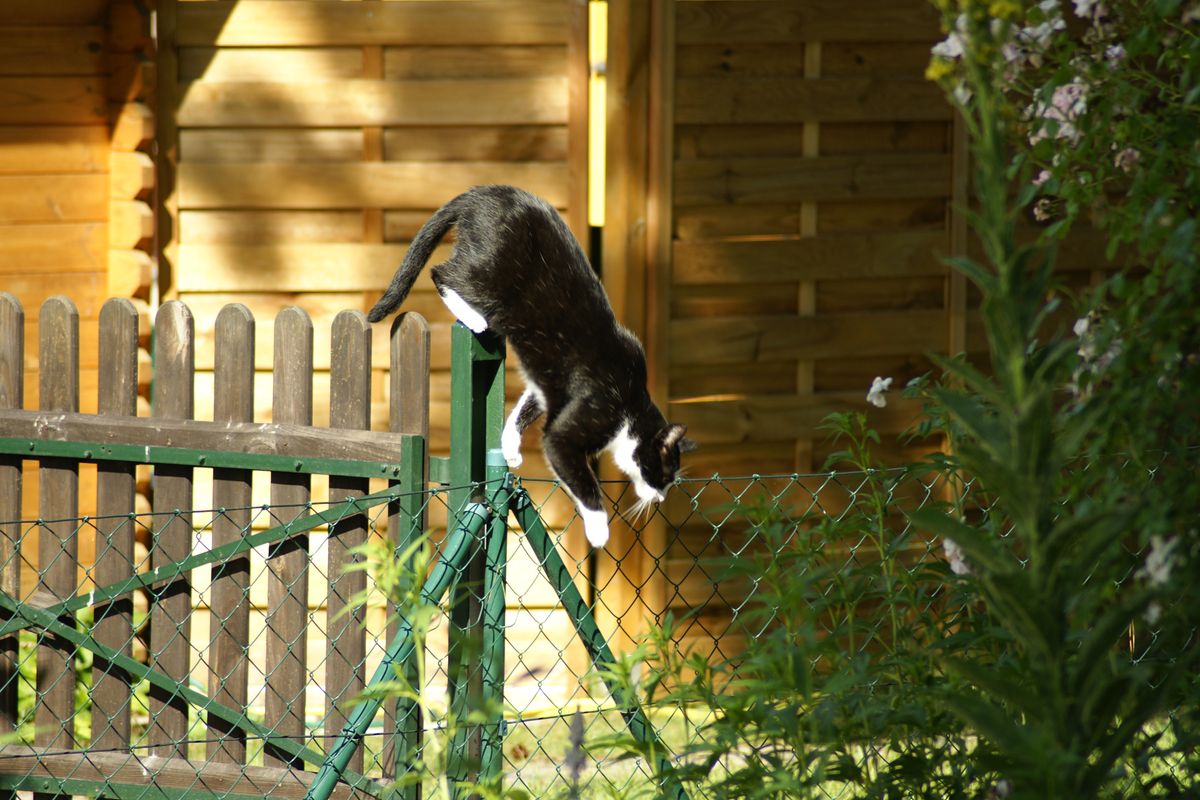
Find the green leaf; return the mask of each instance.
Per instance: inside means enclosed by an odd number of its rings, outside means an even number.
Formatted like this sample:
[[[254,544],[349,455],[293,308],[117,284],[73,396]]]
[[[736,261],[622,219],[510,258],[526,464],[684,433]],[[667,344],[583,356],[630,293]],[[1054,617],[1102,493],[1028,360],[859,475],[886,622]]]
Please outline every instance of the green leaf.
[[[1020,674],[1009,675],[1007,670],[992,664],[985,665],[981,663],[959,659],[949,659],[944,663],[949,671],[962,677],[996,700],[1010,704],[1035,718],[1045,712],[1045,703],[1027,684],[1022,682]]]

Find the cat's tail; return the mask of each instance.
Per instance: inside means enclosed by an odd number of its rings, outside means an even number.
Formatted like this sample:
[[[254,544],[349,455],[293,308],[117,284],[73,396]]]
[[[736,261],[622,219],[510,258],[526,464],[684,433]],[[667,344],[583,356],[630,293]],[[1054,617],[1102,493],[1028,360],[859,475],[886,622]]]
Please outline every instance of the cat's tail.
[[[429,260],[435,248],[458,219],[458,207],[456,202],[451,201],[434,213],[417,232],[402,262],[384,293],[368,314],[368,321],[378,322],[399,307],[409,293],[421,270]]]

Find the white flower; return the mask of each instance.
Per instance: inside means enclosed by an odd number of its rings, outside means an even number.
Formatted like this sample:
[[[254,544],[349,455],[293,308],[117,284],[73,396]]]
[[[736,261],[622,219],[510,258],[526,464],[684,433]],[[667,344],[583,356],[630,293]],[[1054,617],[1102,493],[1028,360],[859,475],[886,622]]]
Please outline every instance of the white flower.
[[[955,541],[949,538],[943,538],[943,551],[952,572],[957,575],[967,575],[972,574],[971,568],[966,561],[965,554]]]
[[[1164,542],[1161,536],[1155,535],[1151,537],[1150,552],[1147,554],[1143,572],[1151,586],[1160,586],[1168,582],[1173,565],[1171,558],[1174,549],[1178,542],[1178,538],[1174,537]]]
[[[1096,5],[1097,0],[1073,0],[1075,13],[1078,17],[1083,18],[1090,15],[1094,6]]]
[[[931,47],[931,53],[935,56],[950,59],[955,59],[963,56],[968,24],[967,16],[963,14],[956,19],[954,30],[950,31],[946,39]]]
[[[1155,625],[1161,617],[1162,611],[1161,604],[1157,601],[1152,601],[1147,607],[1144,613],[1144,618],[1148,624]]]
[[[1114,159],[1114,166],[1120,169],[1127,174],[1132,172],[1140,160],[1140,154],[1134,147],[1126,147],[1117,153]]]
[[[1109,46],[1105,51],[1104,56],[1107,61],[1112,62],[1118,62],[1124,59],[1126,54],[1125,48],[1120,43]]]
[[[953,59],[961,57],[964,51],[962,38],[955,32],[951,32],[946,39],[938,43],[931,48],[932,55],[949,59]]]
[[[890,387],[893,379],[891,377],[885,378],[879,377],[875,377],[866,397],[867,402],[877,407],[881,408],[886,406],[887,402],[884,394]]]

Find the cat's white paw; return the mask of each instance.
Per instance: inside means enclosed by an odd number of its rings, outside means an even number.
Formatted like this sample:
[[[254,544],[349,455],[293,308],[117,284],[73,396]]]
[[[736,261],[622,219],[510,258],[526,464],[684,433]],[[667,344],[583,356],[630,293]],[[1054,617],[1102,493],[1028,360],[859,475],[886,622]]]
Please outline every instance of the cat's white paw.
[[[584,523],[584,529],[586,537],[592,546],[598,548],[603,547],[609,539],[608,515],[602,510],[591,510],[580,508],[579,513]]]

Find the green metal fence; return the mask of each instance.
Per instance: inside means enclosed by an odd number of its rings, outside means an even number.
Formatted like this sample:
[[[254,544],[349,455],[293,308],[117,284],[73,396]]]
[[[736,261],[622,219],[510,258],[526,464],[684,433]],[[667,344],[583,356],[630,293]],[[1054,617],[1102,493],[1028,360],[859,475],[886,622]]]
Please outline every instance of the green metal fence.
[[[605,551],[588,551],[558,484],[509,475],[499,451],[504,396],[503,343],[454,331],[451,457],[426,461],[422,436],[343,435],[346,450],[319,458],[249,450],[249,429],[227,424],[232,447],[200,450],[159,440],[108,442],[98,421],[79,415],[0,410],[0,772],[0,792],[127,797],[420,797],[444,774],[465,798],[471,781],[496,782],[534,797],[687,796],[681,784],[654,777],[689,765],[713,712],[641,683],[638,637],[667,623],[677,668],[668,680],[685,681],[704,664],[735,663],[749,639],[806,617],[833,648],[814,648],[805,669],[823,675],[895,643],[909,621],[931,612],[953,626],[963,601],[953,596],[943,544],[910,527],[899,511],[963,498],[939,473],[869,471],[683,479],[649,518],[628,518],[635,501],[625,483],[607,483],[614,537]],[[57,508],[45,493],[82,464],[96,463],[100,477],[133,481],[134,465],[155,465],[157,481],[174,477],[171,469],[213,469],[215,498],[221,482],[241,482],[245,500],[207,508],[171,508],[23,519],[11,488],[30,459],[39,464],[43,508]],[[295,485],[295,476],[330,475],[330,498],[248,502],[254,472]],[[896,750],[864,738],[842,743],[862,770],[888,763]],[[160,428],[183,438],[195,426],[163,420]],[[375,541],[380,562],[368,570],[368,550],[346,546]],[[832,779],[822,790],[831,798],[850,793],[849,786]],[[791,583],[805,587],[794,607],[780,602]],[[400,581],[374,594],[368,574]],[[418,600],[428,614],[395,602],[397,592]],[[718,775],[737,767],[726,759],[705,767]],[[877,585],[847,586],[868,573]],[[389,458],[354,458],[353,453],[391,453]],[[299,552],[300,570],[286,567]]]

